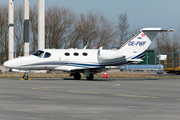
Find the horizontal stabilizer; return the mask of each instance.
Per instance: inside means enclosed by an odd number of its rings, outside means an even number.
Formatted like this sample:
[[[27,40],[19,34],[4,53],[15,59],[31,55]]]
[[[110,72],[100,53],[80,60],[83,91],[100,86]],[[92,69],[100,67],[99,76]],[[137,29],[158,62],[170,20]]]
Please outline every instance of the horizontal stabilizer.
[[[145,28],[140,31],[142,32],[174,32],[176,30],[171,29],[165,30],[161,30],[161,28]]]

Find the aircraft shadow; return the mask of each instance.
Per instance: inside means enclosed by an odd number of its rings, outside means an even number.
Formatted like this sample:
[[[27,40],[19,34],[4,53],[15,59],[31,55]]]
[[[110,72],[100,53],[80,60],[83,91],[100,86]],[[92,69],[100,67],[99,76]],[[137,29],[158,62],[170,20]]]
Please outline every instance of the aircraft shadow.
[[[84,78],[80,79],[81,80],[76,80],[73,78],[31,78],[32,82],[34,79],[34,81],[38,80],[39,81],[60,81],[64,80],[69,81],[67,80],[72,81],[139,81],[154,80],[161,80],[159,79],[150,79],[152,78],[148,79],[129,79],[121,78],[123,79],[119,78],[113,78],[115,79],[111,78],[104,78],[106,79],[102,78],[96,78],[92,80],[88,80]],[[9,77],[9,80],[20,80],[16,78],[14,79],[10,79]]]
[[[96,78],[92,80],[88,80],[84,78],[85,79],[76,80],[72,78],[61,78],[64,80],[68,80],[81,81],[139,81],[152,80],[159,80],[157,79],[153,79],[155,78],[150,79],[152,78],[148,79],[123,79],[119,78],[115,79],[108,78],[104,79],[105,78],[100,79],[102,78],[97,78],[96,80]]]
[[[112,79],[98,79],[88,80],[84,78],[83,80],[83,78],[79,80],[76,80],[72,78],[63,78],[63,80],[68,80],[81,81],[112,81]]]

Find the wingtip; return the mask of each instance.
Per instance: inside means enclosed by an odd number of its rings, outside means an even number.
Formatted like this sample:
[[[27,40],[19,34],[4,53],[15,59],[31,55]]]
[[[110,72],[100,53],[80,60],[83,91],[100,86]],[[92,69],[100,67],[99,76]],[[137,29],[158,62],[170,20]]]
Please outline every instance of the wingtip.
[[[174,29],[170,29],[167,31],[171,32],[175,32],[175,30]]]

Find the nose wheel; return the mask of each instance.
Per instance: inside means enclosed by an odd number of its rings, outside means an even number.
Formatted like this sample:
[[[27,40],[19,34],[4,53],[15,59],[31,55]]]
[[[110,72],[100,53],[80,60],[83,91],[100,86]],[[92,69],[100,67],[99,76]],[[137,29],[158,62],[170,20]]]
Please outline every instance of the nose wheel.
[[[31,80],[26,72],[20,80]]]

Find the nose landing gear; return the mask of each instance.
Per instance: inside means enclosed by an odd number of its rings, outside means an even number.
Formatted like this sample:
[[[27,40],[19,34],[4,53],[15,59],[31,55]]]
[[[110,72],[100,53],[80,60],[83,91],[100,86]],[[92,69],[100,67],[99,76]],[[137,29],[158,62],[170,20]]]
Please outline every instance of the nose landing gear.
[[[26,72],[20,80],[31,80]]]

